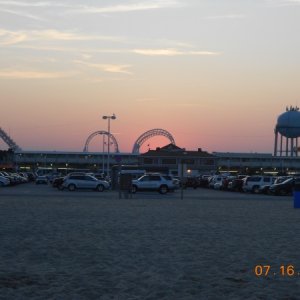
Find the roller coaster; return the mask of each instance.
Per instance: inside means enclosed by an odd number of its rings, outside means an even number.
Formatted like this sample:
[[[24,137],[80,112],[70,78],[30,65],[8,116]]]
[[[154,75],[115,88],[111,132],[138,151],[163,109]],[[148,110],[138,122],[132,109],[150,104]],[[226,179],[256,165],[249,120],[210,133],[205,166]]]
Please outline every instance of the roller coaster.
[[[155,128],[147,131],[140,135],[133,145],[132,152],[134,154],[138,154],[142,145],[148,140],[156,136],[163,136],[169,139],[170,143],[175,145],[175,141],[172,135],[167,131],[163,129],[159,128]],[[114,135],[106,131],[96,131],[89,135],[84,145],[83,152],[89,152],[89,145],[92,140],[97,136],[104,136],[108,137],[114,148],[114,153],[120,153],[119,148],[117,140]],[[0,136],[7,145],[14,151],[22,151],[21,147],[19,147],[13,139],[0,127]]]
[[[20,151],[22,150],[10,136],[1,128],[0,129],[0,136],[2,139],[9,147],[11,149],[14,151]]]
[[[142,145],[149,139],[154,137],[157,136],[163,136],[167,138],[171,143],[175,145],[175,141],[172,135],[167,131],[163,129],[157,128],[156,129],[152,129],[145,132],[138,137],[133,146],[132,153],[134,154],[138,154]],[[84,149],[83,150],[84,152],[88,152],[88,150],[89,144],[94,137],[98,135],[102,135],[109,136],[114,146],[115,152],[119,152],[118,144],[116,139],[112,134],[107,132],[108,131],[97,131],[88,136],[88,137],[85,143]]]

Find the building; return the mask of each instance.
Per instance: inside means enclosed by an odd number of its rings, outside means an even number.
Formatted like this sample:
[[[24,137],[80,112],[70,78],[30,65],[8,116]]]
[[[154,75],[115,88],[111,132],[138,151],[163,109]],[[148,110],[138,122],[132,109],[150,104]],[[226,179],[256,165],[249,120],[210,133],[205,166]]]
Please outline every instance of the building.
[[[56,151],[15,151],[14,158],[15,164],[18,169],[23,169],[34,170],[38,168],[51,168],[56,169],[60,168],[71,169],[88,169],[93,170],[99,172],[105,172],[107,167],[107,161],[108,157],[107,153],[97,152],[78,152]],[[137,164],[138,160],[138,155],[130,153],[110,153],[109,158],[109,163],[110,167],[119,163],[120,161],[123,164]]]
[[[0,150],[0,169],[13,169],[14,167],[14,154],[13,150],[9,149],[10,150]]]
[[[110,169],[114,166],[120,165],[135,166],[149,172],[162,172],[180,176],[183,169],[183,176],[196,176],[200,174],[211,174],[217,172],[231,172],[247,174],[256,173],[300,173],[300,158],[296,156],[274,156],[270,153],[244,153],[218,152],[208,153],[200,148],[195,151],[190,151],[172,144],[169,144],[163,147],[148,151],[142,154],[136,153],[111,153],[109,157],[109,163]],[[78,152],[56,151],[17,151],[11,153],[10,157],[3,156],[2,163],[2,168],[13,167],[19,169],[35,170],[38,168],[51,168],[56,169],[60,168],[71,169],[87,169],[99,172],[106,172],[107,164],[107,153],[97,152]]]
[[[111,153],[109,157],[110,161],[109,164],[111,168],[116,165],[120,164],[125,165],[134,165],[149,172],[158,172],[171,173],[175,175],[181,175],[181,167],[185,175],[196,175],[209,172],[214,172],[216,168],[215,156],[204,151],[200,148],[196,151],[188,151],[173,144],[169,144],[164,147],[158,148],[155,150],[150,150],[144,154],[134,153]],[[14,160],[17,168],[34,170],[38,168],[51,168],[55,169],[62,168],[71,169],[75,168],[80,169],[89,169],[101,172],[106,170],[107,160],[107,153],[95,152],[77,152],[55,151],[17,151],[14,156]]]
[[[216,168],[216,161],[214,155],[208,153],[200,148],[196,151],[190,151],[179,147],[173,144],[169,144],[165,146],[160,148],[156,148],[156,150],[151,150],[139,156],[139,165],[141,165],[148,171],[152,171],[159,170],[170,173],[174,175],[180,176],[181,174],[184,176],[196,176],[200,174],[214,172]]]
[[[213,152],[213,154],[216,158],[217,170],[220,172],[225,172],[229,171],[232,172],[245,174],[264,173],[276,174],[281,173],[300,173],[300,161],[299,157],[288,157],[284,156],[282,157],[274,156],[270,153],[242,153],[220,152]]]

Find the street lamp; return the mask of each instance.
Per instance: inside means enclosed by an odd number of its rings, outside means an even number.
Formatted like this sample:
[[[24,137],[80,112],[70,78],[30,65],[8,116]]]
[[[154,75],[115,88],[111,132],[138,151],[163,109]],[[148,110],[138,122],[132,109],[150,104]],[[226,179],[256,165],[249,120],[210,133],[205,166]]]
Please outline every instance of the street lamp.
[[[110,148],[110,119],[115,120],[116,118],[115,114],[114,114],[110,116],[102,116],[102,119],[107,120],[108,120],[108,135],[107,150],[108,148],[107,153],[107,177],[109,174],[109,164]]]
[[[105,136],[103,133],[102,139],[103,137],[102,144],[102,172],[104,175],[104,162],[105,164],[104,159],[104,152],[106,143],[105,140]]]

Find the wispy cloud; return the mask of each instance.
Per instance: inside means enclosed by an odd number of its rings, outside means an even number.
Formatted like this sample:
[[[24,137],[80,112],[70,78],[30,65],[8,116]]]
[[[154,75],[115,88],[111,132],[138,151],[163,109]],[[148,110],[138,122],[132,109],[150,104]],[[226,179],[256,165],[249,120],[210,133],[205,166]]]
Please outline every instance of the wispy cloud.
[[[182,41],[175,40],[163,39],[158,39],[156,43],[160,45],[166,45],[168,47],[172,47],[189,48],[193,48],[194,46],[193,44]],[[153,44],[153,41],[150,41],[151,44]]]
[[[208,16],[203,19],[211,20],[228,19],[242,19],[246,18],[246,15],[242,14],[227,14],[229,15],[224,15]]]
[[[74,6],[75,5],[70,5],[53,1],[41,1],[35,2],[17,1],[2,1],[0,0],[0,5],[4,5],[18,7],[27,7],[31,8],[36,7],[36,8],[41,7],[41,8],[48,7],[58,7],[73,8]]]
[[[131,2],[120,4],[113,5],[109,6],[94,6],[83,4],[74,4],[76,3],[69,4],[60,2],[52,1],[39,1],[35,2],[17,1],[10,1],[0,0],[0,5],[3,5],[16,7],[43,8],[47,7],[54,8],[70,8],[73,12],[90,13],[111,13],[126,12],[144,10],[165,8],[172,7],[180,7],[184,6],[184,2],[180,0],[155,0],[140,2],[142,1]]]
[[[79,34],[75,32],[70,32],[54,30],[48,29],[49,30],[33,31],[29,32],[32,39],[38,39],[55,40],[76,41],[98,40],[113,41],[121,41],[124,39],[119,37],[113,36],[90,35],[86,34],[88,35]]]
[[[50,72],[30,71],[9,70],[0,70],[0,78],[13,79],[51,79],[69,77],[73,76],[76,74],[73,72]]]
[[[131,51],[130,50],[122,49],[106,49],[90,48],[82,47],[78,46],[77,48],[72,47],[58,46],[51,46],[45,45],[47,46],[40,45],[16,44],[12,46],[16,47],[14,48],[25,49],[29,49],[39,51],[44,51],[63,52],[78,53],[78,51],[85,52],[86,54],[89,53],[104,53],[111,54],[126,53],[130,53]],[[1,41],[0,44],[1,46]],[[88,57],[84,58],[85,59]]]
[[[92,57],[92,55],[90,54],[85,53],[81,53],[81,55],[82,59],[87,60],[91,59]]]
[[[269,5],[282,6],[296,6],[300,5],[300,0],[265,0]]]
[[[72,52],[80,50],[81,52],[86,54],[85,59],[89,58],[91,53],[127,54],[134,54],[148,56],[214,56],[221,55],[221,52],[211,51],[188,50],[180,48],[194,48],[192,45],[177,41],[178,48],[166,48],[162,47],[158,48],[136,48],[132,49],[128,48],[127,49],[123,48],[103,48],[96,47],[90,48],[84,46],[87,44],[80,44],[75,48],[70,45],[54,44],[55,41],[73,42],[84,41],[93,41],[110,42],[128,44],[138,43],[137,42],[131,41],[126,37],[93,35],[85,34],[72,31],[61,31],[54,29],[13,31],[0,28],[0,45],[4,46],[15,47],[40,51]],[[163,41],[152,41],[152,43],[157,44]],[[121,72],[125,73],[124,68]],[[170,43],[170,41],[166,41],[165,43]],[[42,43],[44,42],[54,42],[50,43]]]
[[[119,54],[134,54],[148,56],[215,56],[222,55],[222,52],[208,51],[184,51],[176,49],[163,48],[159,49],[105,49],[85,48],[81,48],[81,52],[85,52],[85,55],[82,56],[83,59],[88,59],[92,56],[89,54],[96,53]],[[75,49],[70,47],[45,46],[25,45],[14,45],[18,48],[30,49],[40,51],[68,52],[72,53],[73,52],[78,52],[78,48]],[[17,42],[17,38],[23,38],[20,36],[15,37],[10,39],[10,41],[6,41],[7,46]],[[0,44],[1,44],[1,31],[0,33]],[[2,42],[2,45],[4,45],[4,42]]]
[[[157,0],[155,1],[139,2],[108,6],[100,7],[94,6],[83,6],[72,10],[69,12],[78,13],[86,13],[93,14],[98,13],[102,14],[115,13],[121,13],[128,12],[141,11],[159,9],[165,8],[180,7],[184,5],[181,1],[171,0]]]
[[[69,9],[73,8],[73,6],[61,3],[57,3],[53,1],[52,2],[44,1],[33,2],[19,1],[2,1],[0,0],[0,4],[2,7],[0,8],[0,12],[14,15],[20,17],[26,18],[37,21],[46,21],[46,19],[42,17],[41,16],[41,10],[37,10],[40,8],[42,9],[44,8],[53,9],[58,8],[63,9],[61,8]],[[35,14],[32,13],[33,9],[37,13]]]
[[[137,54],[151,56],[170,56],[189,55],[218,55],[222,54],[220,52],[204,51],[183,51],[175,49],[135,49],[131,51]]]
[[[119,42],[124,41],[124,38],[115,36],[88,35],[80,34],[75,32],[61,31],[50,29],[46,30],[18,31],[13,31],[0,28],[0,45],[10,45],[28,41],[44,40],[49,41],[94,41],[99,40],[104,41]]]
[[[76,4],[74,3],[70,4],[61,2],[53,1],[39,1],[35,2],[21,1],[10,1],[0,0],[0,5],[5,6],[8,8],[35,9],[43,8],[54,9],[60,9],[60,14],[104,14],[121,13],[141,11],[154,10],[166,8],[176,8],[181,7],[185,5],[182,0],[152,0],[141,2],[142,1],[129,2],[123,1],[123,4],[118,4],[105,6],[82,4]],[[18,14],[22,14],[22,16],[26,16],[26,13],[22,13],[14,11],[10,9],[3,9],[3,12]],[[39,18],[31,14],[32,18],[37,19]],[[27,17],[30,17],[30,14],[27,14]]]
[[[125,64],[103,64],[89,63],[85,61],[82,61],[76,60],[75,63],[79,64],[92,68],[98,69],[105,72],[116,73],[121,73],[130,75],[133,73],[129,71],[127,69],[131,67],[131,65]]]
[[[94,65],[94,67],[102,69],[104,71],[114,73],[122,73],[131,75],[133,73],[126,70],[132,66],[130,65],[125,65],[107,64],[100,64],[98,65]]]
[[[26,12],[16,11],[16,10],[0,8],[0,12],[6,13],[18,16],[19,17],[27,18],[38,21],[44,21],[46,20],[42,18],[32,14]]]
[[[10,45],[19,43],[24,41],[28,39],[28,38],[27,34],[19,32],[9,31],[4,29],[0,29],[0,45]]]

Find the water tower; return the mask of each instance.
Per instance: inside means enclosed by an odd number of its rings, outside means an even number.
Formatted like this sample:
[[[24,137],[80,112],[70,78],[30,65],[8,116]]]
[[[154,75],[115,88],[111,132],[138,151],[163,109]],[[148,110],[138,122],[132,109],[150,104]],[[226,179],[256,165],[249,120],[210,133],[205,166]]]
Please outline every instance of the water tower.
[[[285,156],[289,157],[298,156],[298,139],[300,136],[300,116],[299,107],[291,107],[289,108],[287,107],[285,112],[278,117],[277,122],[275,129],[275,139],[274,152],[274,156]]]

